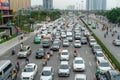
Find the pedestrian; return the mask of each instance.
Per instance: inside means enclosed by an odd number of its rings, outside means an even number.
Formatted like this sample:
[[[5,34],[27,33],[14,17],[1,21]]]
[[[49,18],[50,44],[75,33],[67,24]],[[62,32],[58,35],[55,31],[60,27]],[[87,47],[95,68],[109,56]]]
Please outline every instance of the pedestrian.
[[[46,56],[43,56],[42,59],[43,65],[44,67],[47,63],[47,59]]]
[[[17,66],[17,70],[18,72],[20,68],[20,64],[18,60],[16,64]]]
[[[27,56],[25,60],[26,60],[26,66],[29,62],[29,60]]]
[[[106,38],[106,34],[104,34],[104,38]]]
[[[20,45],[21,49],[23,46],[23,42],[21,42]]]
[[[97,80],[100,80],[99,75],[100,77],[100,71],[98,69],[95,74]]]
[[[15,53],[15,48],[13,48],[11,53],[13,54],[11,55],[15,55],[16,51]]]
[[[17,70],[14,68],[12,72],[12,80],[17,80]]]

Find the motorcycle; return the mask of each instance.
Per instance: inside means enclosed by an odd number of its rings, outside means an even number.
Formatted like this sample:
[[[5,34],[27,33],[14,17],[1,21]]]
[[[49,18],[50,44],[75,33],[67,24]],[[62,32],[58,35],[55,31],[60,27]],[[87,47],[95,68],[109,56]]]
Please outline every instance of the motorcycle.
[[[50,51],[50,56],[54,55],[53,54],[53,51]]]
[[[47,60],[43,60],[42,63],[43,66],[47,65]]]
[[[77,57],[77,53],[74,53],[73,56],[76,57]]]

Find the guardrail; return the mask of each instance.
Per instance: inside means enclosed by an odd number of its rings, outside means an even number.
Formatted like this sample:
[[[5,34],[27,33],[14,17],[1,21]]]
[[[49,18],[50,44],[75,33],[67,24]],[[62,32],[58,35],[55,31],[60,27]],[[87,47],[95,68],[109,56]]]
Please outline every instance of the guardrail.
[[[99,45],[100,45],[106,56],[111,63],[114,68],[115,69],[120,72],[120,63],[119,62],[112,54],[106,47],[99,39],[92,31],[84,21],[82,18],[81,21],[85,24],[86,28],[90,31],[90,34],[91,32],[93,36],[96,40]]]

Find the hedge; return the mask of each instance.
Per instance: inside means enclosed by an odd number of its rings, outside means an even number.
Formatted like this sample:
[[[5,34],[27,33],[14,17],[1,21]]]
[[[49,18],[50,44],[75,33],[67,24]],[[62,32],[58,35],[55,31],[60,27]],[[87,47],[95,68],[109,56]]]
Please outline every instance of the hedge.
[[[115,55],[112,55],[112,54],[106,47],[99,39],[92,31],[85,22],[81,19],[81,20],[85,25],[87,29],[91,32],[93,36],[96,40],[97,42],[101,47],[105,54],[106,56],[107,54],[108,58],[114,67],[114,68],[119,70],[120,72],[120,64],[118,60],[113,56]]]

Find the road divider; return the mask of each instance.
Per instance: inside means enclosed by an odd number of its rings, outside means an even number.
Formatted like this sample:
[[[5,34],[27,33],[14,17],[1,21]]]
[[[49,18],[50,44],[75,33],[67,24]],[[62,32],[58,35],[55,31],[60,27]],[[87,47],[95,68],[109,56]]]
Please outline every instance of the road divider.
[[[120,72],[120,64],[118,60],[113,56],[115,55],[112,55],[112,54],[106,47],[99,39],[92,31],[83,19],[81,17],[81,20],[84,24],[86,28],[90,31],[91,34],[92,32],[92,36],[96,39],[97,42],[101,47],[104,52],[104,53],[108,59],[111,63],[114,68],[115,69]]]

